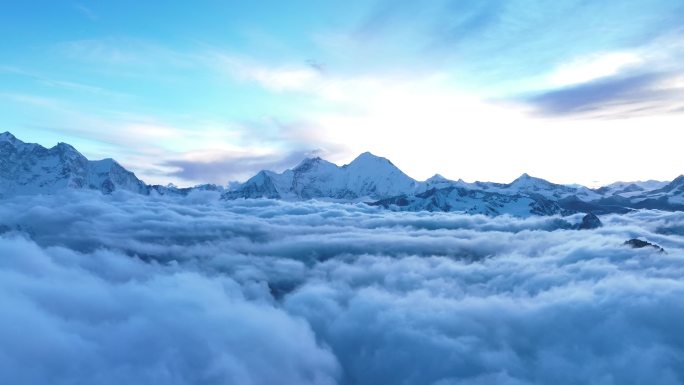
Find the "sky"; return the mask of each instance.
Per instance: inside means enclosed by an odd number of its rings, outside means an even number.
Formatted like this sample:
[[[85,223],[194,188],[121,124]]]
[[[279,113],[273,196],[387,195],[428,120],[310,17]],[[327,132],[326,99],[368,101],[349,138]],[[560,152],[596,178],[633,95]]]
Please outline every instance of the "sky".
[[[684,172],[684,152],[680,148],[684,118],[684,5],[680,0],[619,1],[542,0],[480,1],[473,0],[389,1],[208,1],[178,2],[122,1],[2,1],[0,10],[0,131],[10,131],[22,140],[50,147],[59,142],[69,142],[90,159],[112,157],[148,183],[187,185],[245,180],[261,169],[280,171],[294,166],[307,156],[320,156],[338,164],[348,163],[365,150],[389,159],[410,176],[423,180],[436,173],[452,179],[509,182],[524,172],[559,183],[578,183],[594,186],[620,180],[670,180]]]

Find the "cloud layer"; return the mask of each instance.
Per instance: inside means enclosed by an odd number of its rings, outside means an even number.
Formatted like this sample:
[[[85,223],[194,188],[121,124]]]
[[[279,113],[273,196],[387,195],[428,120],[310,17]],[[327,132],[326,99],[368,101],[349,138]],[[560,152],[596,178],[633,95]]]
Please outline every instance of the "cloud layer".
[[[25,197],[2,201],[0,208],[0,250],[0,382],[31,384],[115,383],[356,384],[398,383],[407,384],[604,384],[684,384],[684,309],[681,299],[684,294],[684,213],[639,212],[628,215],[601,217],[605,227],[588,231],[560,230],[559,219],[468,216],[451,213],[392,213],[362,205],[258,200],[221,202],[213,192],[201,192],[184,199],[135,197],[121,192],[108,197],[87,192],[53,197]],[[623,241],[636,237],[660,244],[668,253],[624,247]]]

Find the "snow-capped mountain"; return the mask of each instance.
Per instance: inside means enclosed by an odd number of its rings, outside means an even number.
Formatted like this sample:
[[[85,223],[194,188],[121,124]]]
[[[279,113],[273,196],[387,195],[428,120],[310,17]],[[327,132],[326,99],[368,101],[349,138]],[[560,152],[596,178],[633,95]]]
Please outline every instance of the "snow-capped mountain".
[[[525,173],[509,184],[503,186],[498,191],[504,193],[508,191],[530,195],[537,194],[549,199],[557,200],[571,196],[576,196],[583,200],[591,200],[600,198],[599,194],[583,186],[576,187],[552,183],[543,179],[530,176]]]
[[[437,189],[449,187],[472,188],[475,184],[467,183],[461,179],[454,181],[448,179],[439,174],[435,174],[423,182],[418,182],[422,185],[419,189],[425,190],[422,192],[432,189]]]
[[[169,184],[165,186],[159,185],[148,185],[148,195],[155,195],[183,197],[188,196],[191,192],[196,191],[210,191],[222,193],[226,190],[221,186],[213,184],[202,184],[191,187],[178,187],[172,184]]]
[[[89,160],[69,144],[60,143],[49,149],[37,144],[23,142],[8,132],[0,133],[0,198],[5,196],[39,194],[54,194],[67,189],[85,189],[98,190],[107,195],[116,190],[124,190],[135,193],[147,195],[151,194],[177,196],[185,196],[194,191],[216,191],[221,193],[225,190],[221,186],[206,184],[184,188],[173,186],[147,185],[113,159],[106,159],[93,161]]]
[[[621,182],[595,190],[580,186],[569,186],[556,184],[524,174],[509,184],[486,182],[465,183],[461,181],[455,182],[440,178],[430,181],[435,187],[426,191],[410,195],[405,194],[380,200],[371,204],[399,210],[459,211],[492,215],[507,213],[518,216],[565,214],[575,212],[581,212],[602,214],[611,213],[622,213],[637,209],[656,209],[670,211],[684,211],[684,175],[668,183],[654,181],[627,183]]]
[[[638,208],[645,208],[662,209],[667,210],[671,208],[678,210],[684,210],[684,175],[680,175],[671,182],[653,190],[645,191],[637,195],[633,195],[629,197],[631,203]]]
[[[220,192],[222,199],[261,198],[296,200],[321,199],[345,202],[362,202],[395,210],[457,211],[490,215],[509,214],[517,216],[540,215],[563,215],[576,212],[597,213],[619,213],[641,208],[684,211],[684,174],[670,182],[647,181],[643,182],[619,182],[593,190],[582,186],[560,185],[524,174],[510,183],[452,181],[438,174],[422,182],[409,177],[387,159],[365,152],[345,166],[338,166],[320,158],[307,158],[295,167],[280,173],[265,170],[258,173],[244,183],[232,186],[227,190],[220,186],[209,184],[186,188],[173,186],[147,185],[112,159],[90,161],[69,144],[61,143],[49,149],[37,144],[25,143],[6,131],[0,135],[0,197],[27,194],[54,194],[69,189],[94,189],[106,194],[119,190],[148,195],[185,196],[197,190]]]
[[[421,184],[405,174],[387,159],[366,152],[362,154],[347,165],[339,166],[318,157],[306,159],[294,168],[280,173],[276,173],[269,171],[262,171],[237,188],[224,194],[224,199],[251,198],[304,199],[312,198],[356,201],[364,199],[380,199],[401,194],[408,194],[418,191]]]
[[[539,195],[506,194],[475,189],[449,186],[451,187],[436,188],[417,194],[408,196],[404,195],[388,198],[370,204],[390,209],[406,211],[455,211],[473,214],[495,215],[506,214],[523,217],[534,215],[549,215],[568,214],[573,212],[564,209],[556,202]]]
[[[89,161],[73,147],[64,143],[60,143],[53,147],[48,149],[37,144],[25,143],[21,141],[8,132],[0,134],[0,196],[6,196],[20,194],[50,194],[65,189],[95,189],[107,193],[120,189],[138,193],[147,193],[148,187],[131,172],[127,170],[111,159],[105,159],[97,161]]]
[[[569,186],[551,183],[543,179],[524,174],[508,184],[489,182],[480,182],[468,183],[461,180],[455,181],[448,180],[440,175],[436,175],[423,182],[418,182],[420,186],[418,192],[414,194],[404,194],[380,200],[371,204],[397,210],[418,211],[422,210],[435,211],[455,211],[493,215],[506,213],[517,216],[567,214],[581,210],[561,204],[565,198],[585,202],[600,198],[601,195],[583,186]]]
[[[594,191],[602,196],[608,196],[619,195],[625,197],[636,196],[648,191],[656,190],[664,187],[669,183],[667,182],[652,180],[647,181],[625,182],[617,182],[595,189]]]
[[[363,201],[382,207],[402,210],[457,211],[494,215],[505,213],[519,216],[563,214],[578,211],[570,207],[564,207],[558,201],[570,197],[583,202],[601,198],[601,195],[585,187],[574,187],[556,184],[524,174],[509,184],[486,182],[467,183],[461,180],[453,181],[438,174],[423,182],[416,181],[402,172],[388,160],[365,152],[349,164],[341,167],[320,158],[308,158],[296,167],[280,173],[262,171],[237,188],[224,194],[223,199],[256,198],[287,199],[291,200],[308,199],[328,199],[350,201]]]

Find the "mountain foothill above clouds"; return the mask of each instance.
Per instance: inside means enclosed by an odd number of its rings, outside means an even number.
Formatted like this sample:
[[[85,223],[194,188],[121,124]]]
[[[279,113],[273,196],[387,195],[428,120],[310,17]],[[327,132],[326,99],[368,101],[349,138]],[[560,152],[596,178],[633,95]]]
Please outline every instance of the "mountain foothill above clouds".
[[[619,182],[596,189],[556,184],[524,174],[510,183],[451,181],[437,174],[425,181],[418,181],[405,174],[390,161],[367,152],[360,155],[348,165],[339,166],[318,157],[305,159],[298,165],[281,173],[263,170],[243,183],[226,188],[209,184],[186,188],[146,184],[112,159],[90,161],[69,144],[60,143],[49,149],[38,144],[24,143],[8,132],[0,134],[0,197],[31,194],[55,194],[68,189],[89,189],[108,194],[116,190],[125,190],[136,194],[184,196],[195,190],[209,190],[218,192],[224,200],[265,198],[297,201],[312,199],[354,203],[363,202],[393,210],[418,211],[451,211],[491,215],[508,214],[516,216],[545,215],[563,215],[581,212],[600,214],[628,212],[635,209],[684,210],[684,176],[679,176],[671,182]]]

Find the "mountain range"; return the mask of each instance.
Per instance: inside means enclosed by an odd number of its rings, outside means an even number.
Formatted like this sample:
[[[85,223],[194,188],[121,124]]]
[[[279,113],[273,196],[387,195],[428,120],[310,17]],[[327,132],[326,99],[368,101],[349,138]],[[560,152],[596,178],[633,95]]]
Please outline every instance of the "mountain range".
[[[580,212],[600,214],[621,213],[643,208],[676,211],[684,210],[684,176],[680,176],[670,182],[651,181],[641,182],[619,182],[595,189],[577,185],[560,185],[524,174],[509,184],[486,182],[467,183],[461,180],[455,181],[436,175],[424,181],[418,181],[405,174],[390,161],[367,152],[360,155],[347,165],[339,166],[318,157],[305,159],[298,165],[281,173],[264,170],[242,183],[229,188],[208,184],[187,188],[146,184],[112,159],[90,161],[69,144],[60,143],[49,149],[38,144],[24,143],[8,132],[0,134],[0,197],[31,194],[55,194],[67,189],[92,189],[108,194],[116,190],[123,190],[138,194],[183,196],[197,190],[218,191],[224,200],[261,198],[295,200],[317,199],[344,202],[362,202],[392,210],[411,211],[453,211],[491,215],[508,214],[516,216],[570,214]]]

